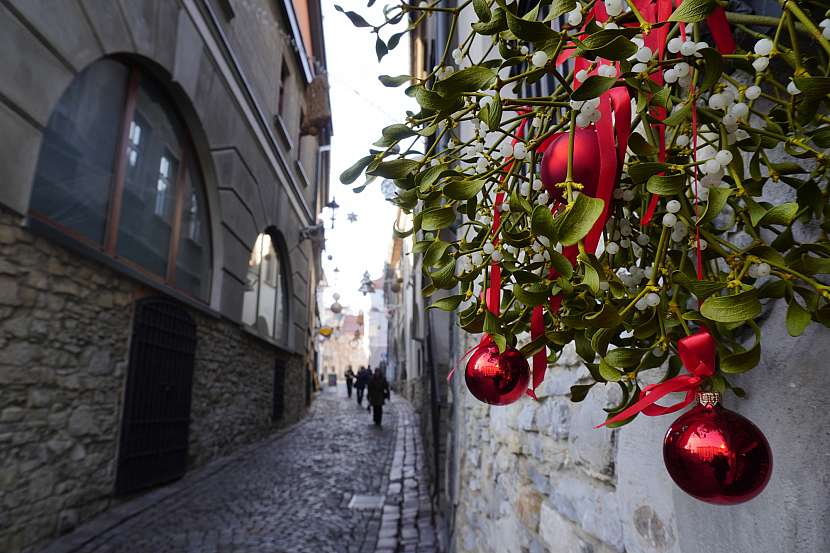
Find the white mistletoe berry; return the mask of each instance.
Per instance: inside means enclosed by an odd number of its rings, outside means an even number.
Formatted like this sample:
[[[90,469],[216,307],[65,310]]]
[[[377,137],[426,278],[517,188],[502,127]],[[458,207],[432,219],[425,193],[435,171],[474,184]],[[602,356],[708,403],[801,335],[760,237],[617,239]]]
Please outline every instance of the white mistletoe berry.
[[[524,45],[523,44],[520,48],[520,52],[522,55],[526,55],[529,53],[529,49],[528,46]]]
[[[539,68],[543,67],[548,63],[549,58],[546,52],[542,51],[536,51],[531,58],[531,62],[534,67]]]
[[[636,73],[641,73],[646,72],[648,68],[647,64],[638,62],[632,66],[632,71]]]
[[[746,118],[749,113],[749,107],[744,103],[740,102],[733,105],[729,108],[730,113],[739,119]]]
[[[664,70],[663,77],[666,83],[675,83],[679,77],[678,72],[672,68],[665,71]]]
[[[696,51],[696,42],[689,40],[685,40],[687,41],[683,42],[680,48],[680,52],[682,56],[692,56]]]
[[[615,255],[619,250],[619,246],[617,243],[613,242],[609,242],[605,247],[605,251],[609,254],[611,255]]]
[[[680,62],[675,65],[674,68],[677,72],[679,77],[683,78],[690,75],[691,67],[688,63],[684,62]]]
[[[499,152],[502,156],[507,157],[511,156],[514,150],[513,145],[509,141],[505,140],[499,146]]]
[[[663,216],[662,221],[662,225],[670,228],[675,226],[677,222],[677,218],[675,214],[671,213],[668,213]]]
[[[733,154],[728,150],[721,150],[716,154],[715,158],[721,166],[728,166],[733,159]]]
[[[681,134],[676,137],[675,143],[680,147],[686,147],[690,143],[690,139],[688,135],[682,134]]]
[[[787,92],[792,95],[796,95],[801,94],[801,91],[792,80],[791,80],[787,86]]]
[[[527,149],[525,144],[519,141],[513,148],[513,157],[518,160],[524,160],[527,154]]]
[[[726,99],[721,93],[716,93],[711,95],[708,101],[708,105],[711,109],[716,110],[721,110],[725,109],[727,104]]]
[[[647,63],[651,58],[653,54],[652,50],[647,46],[643,46],[637,51],[636,56],[637,61],[643,63]]]
[[[647,305],[651,307],[655,307],[660,304],[660,298],[659,294],[653,292],[646,294],[645,298]]]
[[[670,200],[666,205],[666,210],[670,213],[676,213],[680,211],[681,207],[681,205],[679,201],[675,200]]]
[[[769,57],[760,57],[755,59],[752,63],[754,69],[758,72],[764,71],[768,67],[769,63]]]
[[[768,56],[771,52],[773,48],[773,43],[771,39],[767,38],[763,38],[758,40],[754,46],[754,52],[761,56]]]
[[[754,100],[760,97],[762,91],[760,87],[756,85],[752,85],[747,88],[745,92],[745,97],[750,100]]]
[[[669,41],[667,47],[670,53],[676,53],[680,52],[681,47],[684,41],[679,37],[675,37]]]
[[[573,10],[567,14],[567,23],[572,26],[578,26],[582,22],[583,18],[582,12],[579,7],[578,7]]]
[[[494,251],[491,258],[493,262],[497,263],[501,262],[503,258],[502,254],[498,251]]]
[[[626,3],[622,0],[606,0],[604,2],[607,14],[611,17],[616,17],[620,15],[623,11]]]

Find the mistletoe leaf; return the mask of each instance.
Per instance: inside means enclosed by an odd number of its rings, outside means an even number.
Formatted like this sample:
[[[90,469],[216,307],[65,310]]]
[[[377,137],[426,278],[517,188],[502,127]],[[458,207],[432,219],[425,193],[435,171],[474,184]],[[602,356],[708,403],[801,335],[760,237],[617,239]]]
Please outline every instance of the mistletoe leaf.
[[[367,171],[367,175],[393,179],[403,179],[416,171],[419,165],[419,161],[402,158],[380,163],[376,168]]]
[[[378,78],[381,83],[387,87],[397,87],[412,80],[412,77],[408,75],[388,76],[390,75],[380,75]]]
[[[455,261],[451,258],[447,263],[434,272],[428,274],[436,288],[443,289],[451,289],[455,287],[457,283],[457,280],[454,275],[455,269]]]
[[[479,115],[481,121],[485,123],[489,129],[496,129],[500,125],[502,116],[502,107],[500,94],[496,92],[494,99],[482,108]]]
[[[686,177],[685,173],[679,173],[670,175],[654,175],[649,178],[646,185],[647,190],[654,194],[665,196],[672,196],[681,194],[685,188],[686,181]]]
[[[355,12],[351,11],[347,11],[338,5],[334,5],[335,9],[340,12],[344,14],[351,22],[355,27],[371,27],[372,25],[367,22],[364,18]]]
[[[494,35],[508,29],[507,22],[504,10],[497,6],[492,12],[491,17],[487,22],[478,21],[471,25],[472,29],[477,33],[483,35]]]
[[[375,157],[372,155],[368,155],[360,159],[350,167],[341,173],[340,178],[341,183],[346,184],[352,184],[368,166]]]
[[[794,80],[796,86],[802,93],[804,97],[809,99],[822,98],[829,94],[830,94],[830,77],[795,77]]]
[[[811,317],[810,312],[805,309],[793,298],[789,303],[786,316],[786,325],[789,335],[795,337],[800,336],[804,331],[811,321]]]
[[[555,250],[548,250],[550,257],[550,264],[559,276],[565,277],[566,279],[570,279],[573,273],[573,267],[569,260],[563,255]]]
[[[383,128],[382,133],[383,137],[389,139],[396,141],[399,140],[416,135],[417,133],[404,124],[394,124]]]
[[[566,246],[573,245],[587,235],[603,211],[604,201],[598,198],[593,198],[584,194],[580,194],[566,212],[562,216],[564,218],[559,228],[559,241]]]
[[[385,55],[388,54],[389,49],[384,41],[378,36],[377,36],[375,45],[375,49],[379,63]]]
[[[464,294],[458,294],[445,297],[432,302],[428,305],[427,309],[439,309],[445,311],[455,311],[463,300],[464,298]]]
[[[441,207],[428,210],[424,210],[422,214],[421,229],[427,231],[436,231],[448,227],[455,222],[456,216],[456,210],[452,207]]]
[[[779,204],[766,211],[758,222],[758,225],[789,225],[793,220],[798,212],[799,208],[798,204],[794,202],[789,202],[787,203]]]
[[[440,81],[435,85],[434,90],[444,96],[460,94],[466,92],[473,92],[487,88],[495,81],[497,74],[494,69],[480,65],[475,65],[455,72],[445,79]]]
[[[709,187],[709,198],[705,209],[700,219],[700,225],[703,225],[713,220],[723,209],[726,205],[728,198],[732,194],[732,190],[728,188],[718,187]]]
[[[597,382],[593,382],[595,383],[580,385],[575,385],[571,386],[570,391],[570,398],[572,402],[579,402],[583,401],[593,386]]]
[[[536,21],[530,21],[526,19],[518,17],[510,12],[506,12],[506,21],[508,29],[519,39],[530,42],[542,42],[558,38],[559,34],[551,28],[548,24]]]
[[[700,311],[703,316],[712,321],[724,323],[737,323],[751,320],[761,314],[761,305],[758,299],[757,290],[751,289],[734,295],[722,296],[714,296],[710,297],[703,302]]]
[[[450,245],[450,244],[437,238],[436,240],[432,241],[425,251],[423,259],[423,263],[425,267],[431,267],[440,263]]]
[[[443,188],[444,195],[451,199],[460,200],[466,200],[474,197],[483,188],[486,183],[486,179],[455,179],[449,181]]]
[[[620,369],[631,369],[637,367],[640,363],[644,353],[643,350],[631,348],[616,348],[608,352],[605,357],[606,362],[613,367]]]
[[[693,23],[703,21],[717,5],[715,0],[684,0],[682,4],[673,12],[669,18],[669,22],[680,22]]]
[[[548,18],[556,18],[562,15],[575,9],[576,5],[576,0],[553,0],[549,9]]]
[[[475,12],[480,22],[486,23],[491,20],[491,14],[488,0],[473,0],[472,4]]]
[[[619,370],[606,361],[606,358],[600,358],[598,370],[599,374],[608,382],[616,382],[621,380],[623,373]],[[614,350],[607,355],[609,355],[617,350]]]
[[[556,227],[550,209],[547,205],[537,205],[533,210],[531,217],[531,229],[535,234],[547,237],[553,243],[557,242]]]
[[[612,88],[617,81],[616,78],[593,75],[585,80],[580,87],[571,94],[571,100],[582,101],[589,100],[597,97]]]
[[[703,73],[700,85],[700,90],[707,90],[711,88],[720,80],[724,67],[723,59],[720,53],[713,48],[705,48],[699,51],[702,56],[701,68]]]
[[[636,163],[628,164],[627,171],[632,180],[635,184],[647,181],[651,177],[661,172],[664,172],[668,167],[665,163],[651,162],[640,162]]]
[[[760,342],[756,342],[750,350],[725,356],[720,360],[720,370],[725,373],[732,374],[739,374],[747,371],[756,366],[760,360],[761,351]]]

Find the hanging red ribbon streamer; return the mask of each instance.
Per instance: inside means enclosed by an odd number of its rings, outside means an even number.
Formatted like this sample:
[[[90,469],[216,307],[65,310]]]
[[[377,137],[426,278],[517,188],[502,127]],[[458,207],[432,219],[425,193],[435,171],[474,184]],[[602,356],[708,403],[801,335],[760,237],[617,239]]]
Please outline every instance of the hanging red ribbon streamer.
[[[718,50],[722,54],[730,54],[734,52],[736,45],[723,8],[718,6],[710,14],[706,20]],[[655,4],[649,0],[641,0],[635,4],[647,22],[654,23],[667,21],[673,10],[672,0],[657,0]],[[666,45],[666,39],[669,29],[668,25],[663,25],[654,29],[645,36],[644,44],[658,53],[658,61],[663,61]],[[665,125],[660,124],[656,125],[658,133],[658,162],[663,163],[666,158]],[[659,195],[652,194],[647,208],[641,220],[641,226],[646,226],[651,222],[659,200]],[[657,107],[652,110],[652,116],[661,121],[667,118],[665,108]],[[662,71],[656,71],[650,78],[659,84],[663,84]],[[680,22],[680,32],[682,40],[686,39],[685,25]],[[678,6],[683,2],[677,2]]]
[[[684,365],[690,374],[680,375],[660,383],[647,386],[643,389],[637,402],[595,428],[624,421],[641,412],[649,416],[657,416],[679,411],[693,402],[702,382],[715,374],[715,367],[717,351],[716,342],[708,330],[704,329],[678,340],[678,354]],[[670,406],[662,406],[655,403],[668,394],[676,392],[687,392],[684,399]]]

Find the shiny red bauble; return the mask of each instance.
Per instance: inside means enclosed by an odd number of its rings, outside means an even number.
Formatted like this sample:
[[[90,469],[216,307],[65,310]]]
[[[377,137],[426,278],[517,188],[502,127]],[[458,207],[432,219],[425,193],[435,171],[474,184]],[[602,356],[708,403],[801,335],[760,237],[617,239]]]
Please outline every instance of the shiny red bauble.
[[[505,405],[515,402],[523,396],[528,388],[529,376],[529,366],[527,360],[517,349],[509,347],[501,354],[495,343],[486,343],[479,346],[468,361],[465,372],[465,381],[470,392],[480,401],[493,405]]]
[[[707,402],[698,405],[680,417],[670,426],[665,437],[663,451],[665,465],[671,477],[682,490],[700,500],[713,504],[732,505],[750,500],[758,495],[766,487],[772,472],[773,462],[771,450],[763,433],[748,419],[717,404]]]
[[[576,129],[574,139],[574,153],[572,173],[572,180],[583,185],[582,192],[590,196],[595,197],[599,179],[600,169],[600,157],[599,146],[596,132],[594,128]],[[564,198],[565,192],[563,188],[556,188],[556,184],[566,181],[569,150],[569,133],[565,132],[551,142],[544,153],[541,163],[540,177],[545,187],[553,198]]]

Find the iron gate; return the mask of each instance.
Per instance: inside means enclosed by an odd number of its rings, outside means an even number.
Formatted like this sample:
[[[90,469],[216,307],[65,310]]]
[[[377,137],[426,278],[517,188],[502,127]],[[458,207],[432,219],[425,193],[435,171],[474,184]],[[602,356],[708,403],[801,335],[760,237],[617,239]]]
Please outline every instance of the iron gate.
[[[132,333],[115,493],[124,494],[168,482],[182,476],[186,470],[187,462],[192,383],[196,337],[196,326],[187,311],[173,300],[162,298],[150,298],[137,301]]]

